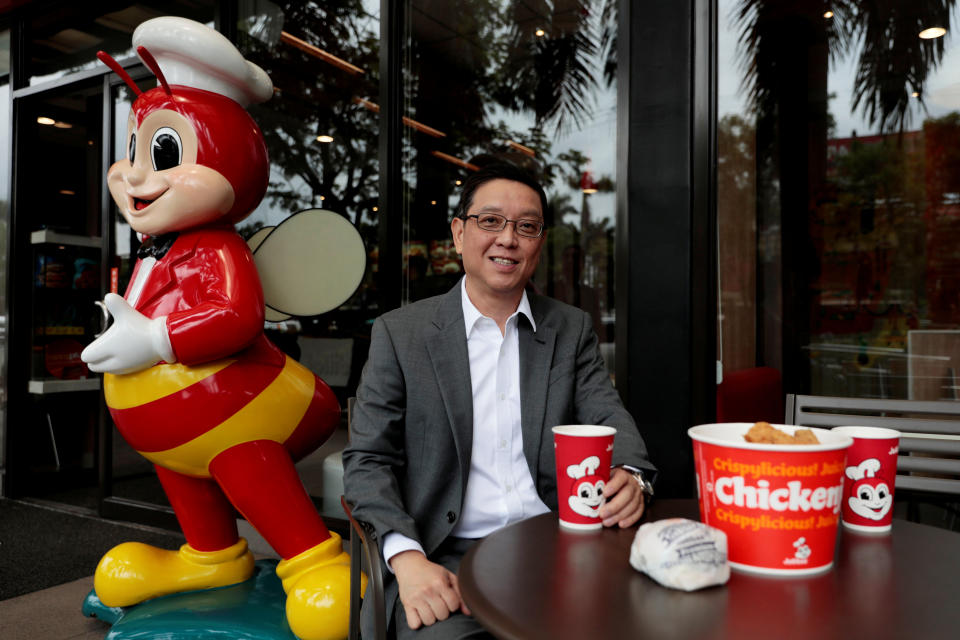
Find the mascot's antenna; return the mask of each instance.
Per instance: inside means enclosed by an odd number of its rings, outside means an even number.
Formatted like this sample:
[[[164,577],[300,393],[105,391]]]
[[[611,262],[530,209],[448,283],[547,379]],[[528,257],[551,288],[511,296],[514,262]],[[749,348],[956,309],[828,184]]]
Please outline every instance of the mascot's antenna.
[[[158,63],[152,54],[143,46],[137,46],[137,52],[140,57],[157,78],[167,95],[172,95],[171,90],[162,72]]]
[[[102,50],[97,52],[97,58],[117,74],[131,89],[138,98],[142,93],[141,89],[136,84],[131,77],[115,59]]]

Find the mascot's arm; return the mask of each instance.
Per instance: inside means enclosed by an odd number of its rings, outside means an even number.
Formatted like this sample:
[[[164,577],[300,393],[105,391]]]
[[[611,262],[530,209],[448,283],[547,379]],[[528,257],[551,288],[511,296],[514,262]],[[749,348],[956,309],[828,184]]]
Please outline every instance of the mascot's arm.
[[[190,272],[180,279],[186,308],[170,313],[166,322],[171,345],[178,361],[189,366],[230,356],[251,344],[263,332],[264,314],[263,294],[253,257],[243,240],[233,232],[218,233],[198,243],[197,254],[185,267]]]

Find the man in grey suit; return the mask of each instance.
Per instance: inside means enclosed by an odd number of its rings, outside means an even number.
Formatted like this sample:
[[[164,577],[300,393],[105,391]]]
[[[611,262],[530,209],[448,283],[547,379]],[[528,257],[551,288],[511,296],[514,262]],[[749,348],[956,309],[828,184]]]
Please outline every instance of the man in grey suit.
[[[373,325],[369,357],[362,376],[352,417],[350,442],[344,454],[345,492],[356,517],[374,525],[387,567],[385,584],[388,622],[393,616],[398,638],[461,638],[486,636],[461,599],[455,572],[463,555],[474,541],[509,523],[558,508],[552,427],[563,424],[598,424],[616,427],[612,475],[603,492],[607,501],[601,512],[604,526],[632,526],[642,515],[649,477],[655,472],[633,419],[624,408],[606,372],[588,313],[526,290],[544,243],[545,194],[537,182],[513,165],[493,165],[467,178],[451,231],[467,275],[449,292],[385,314]],[[374,616],[365,604],[361,625],[368,638]]]

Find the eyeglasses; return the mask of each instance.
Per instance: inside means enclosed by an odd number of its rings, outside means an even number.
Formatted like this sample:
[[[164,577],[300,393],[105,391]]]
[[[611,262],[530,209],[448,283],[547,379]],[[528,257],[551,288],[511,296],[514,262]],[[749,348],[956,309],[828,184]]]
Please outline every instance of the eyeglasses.
[[[465,215],[463,219],[475,218],[480,229],[490,232],[500,232],[505,228],[508,222],[513,223],[517,234],[524,237],[532,238],[536,238],[540,237],[544,229],[544,225],[542,221],[534,219],[528,219],[510,220],[501,215],[492,213],[485,213],[481,214],[473,214]]]

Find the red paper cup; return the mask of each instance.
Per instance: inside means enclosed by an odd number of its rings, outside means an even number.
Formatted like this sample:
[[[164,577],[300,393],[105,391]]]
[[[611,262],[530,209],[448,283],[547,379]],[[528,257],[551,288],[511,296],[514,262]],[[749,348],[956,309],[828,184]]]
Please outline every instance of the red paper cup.
[[[848,451],[844,482],[844,497],[841,516],[843,525],[851,529],[866,532],[890,531],[892,523],[892,511],[900,432],[892,429],[861,426],[843,426],[834,428],[833,432],[852,437],[853,443]]]
[[[565,425],[553,427],[557,477],[557,487],[560,525],[572,529],[602,529],[602,521],[599,516],[599,510],[604,502],[602,491],[609,479],[615,429],[607,426],[587,425]]]
[[[732,568],[755,573],[791,575],[804,575],[824,571],[832,567],[842,499],[846,449],[852,444],[849,436],[822,429],[812,429],[820,443],[797,445],[747,443],[743,437],[752,425],[747,423],[697,425],[687,431],[693,442],[697,486],[702,521],[726,533],[728,541],[728,559]],[[799,427],[774,425],[790,435]]]

